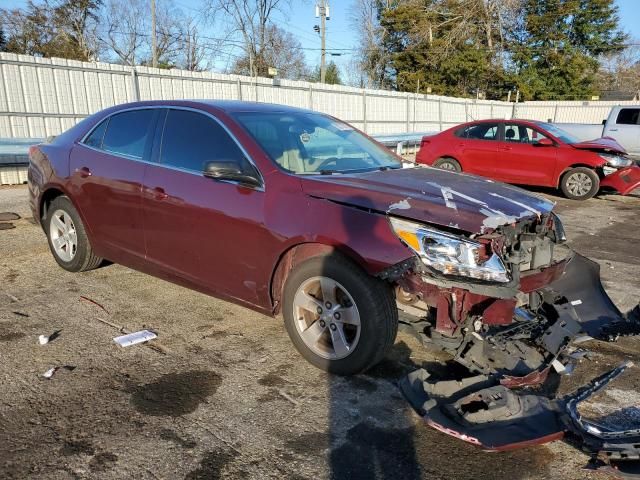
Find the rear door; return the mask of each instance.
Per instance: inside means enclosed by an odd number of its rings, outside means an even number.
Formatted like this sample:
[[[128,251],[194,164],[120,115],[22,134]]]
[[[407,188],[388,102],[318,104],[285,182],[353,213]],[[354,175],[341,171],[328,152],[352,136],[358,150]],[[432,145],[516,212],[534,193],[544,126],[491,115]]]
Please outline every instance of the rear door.
[[[72,149],[70,156],[71,183],[76,204],[82,213],[92,235],[92,241],[101,256],[105,256],[111,260],[127,263],[126,256],[144,257],[144,241],[141,210],[141,189],[145,166],[144,162],[149,160],[151,145],[151,133],[154,129],[158,109],[136,109],[113,114],[98,125],[85,138]]]
[[[640,153],[640,107],[630,107],[628,108],[621,108],[617,115],[613,124],[607,123],[603,136],[610,136],[617,140],[628,152]]]
[[[527,125],[516,122],[505,122],[503,137],[499,143],[499,153],[496,164],[495,173],[495,178],[505,182],[528,185],[553,186],[553,182],[557,156],[557,147],[553,145],[542,145],[537,142],[544,138],[549,138],[540,131]]]
[[[147,260],[169,275],[177,276],[211,292],[236,298],[248,299],[255,304],[268,304],[268,292],[263,265],[266,260],[263,248],[269,248],[274,239],[265,226],[264,206],[265,193],[263,188],[207,178],[203,174],[205,163],[213,161],[237,162],[243,170],[260,179],[260,174],[221,123],[207,114],[195,110],[171,108],[166,110],[166,116],[159,122],[157,163],[148,165],[144,177],[143,211]]]
[[[499,122],[484,122],[482,123],[470,125],[455,132],[455,140],[457,143],[456,151],[464,172],[489,177],[493,177],[495,169],[495,165],[498,149]]]

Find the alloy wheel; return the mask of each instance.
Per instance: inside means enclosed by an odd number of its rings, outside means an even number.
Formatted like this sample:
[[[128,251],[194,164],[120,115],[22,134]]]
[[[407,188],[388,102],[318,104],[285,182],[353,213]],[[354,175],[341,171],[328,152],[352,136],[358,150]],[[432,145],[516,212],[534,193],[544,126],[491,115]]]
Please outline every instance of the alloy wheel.
[[[78,243],[76,229],[73,221],[69,214],[63,210],[57,209],[51,216],[49,231],[50,239],[54,250],[57,256],[62,260],[69,263],[76,255]]]
[[[357,345],[360,338],[361,327],[360,316],[356,305],[348,291],[339,283],[333,279],[322,276],[310,278],[301,284],[297,290],[293,302],[293,312],[296,328],[300,337],[308,348],[321,357],[331,360],[336,360],[344,358],[351,354]]]

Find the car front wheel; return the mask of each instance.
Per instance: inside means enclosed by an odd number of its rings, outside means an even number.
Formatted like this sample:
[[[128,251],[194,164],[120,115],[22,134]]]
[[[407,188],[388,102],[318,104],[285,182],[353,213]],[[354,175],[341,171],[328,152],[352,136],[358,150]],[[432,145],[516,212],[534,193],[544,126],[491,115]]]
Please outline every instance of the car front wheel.
[[[567,198],[578,200],[585,200],[593,197],[598,192],[600,185],[600,181],[598,175],[592,169],[584,167],[578,167],[570,170],[563,175],[560,186],[562,191]]]
[[[288,277],[283,294],[283,314],[287,331],[294,345],[304,358],[320,369],[340,375],[360,374],[378,363],[393,344],[397,333],[398,323],[397,309],[391,288],[382,281],[370,276],[351,261],[338,254],[312,258],[297,266]]]
[[[47,215],[44,223],[51,251],[57,263],[66,270],[76,272],[90,270],[98,267],[103,259],[94,254],[83,224],[77,211],[67,196],[59,196],[53,200],[47,209]]]

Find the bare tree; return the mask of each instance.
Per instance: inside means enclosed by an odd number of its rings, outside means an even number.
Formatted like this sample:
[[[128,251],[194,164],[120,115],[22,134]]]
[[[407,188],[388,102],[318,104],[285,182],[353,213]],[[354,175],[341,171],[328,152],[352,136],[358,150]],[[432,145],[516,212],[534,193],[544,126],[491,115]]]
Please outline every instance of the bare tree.
[[[260,60],[267,67],[273,67],[277,69],[279,77],[288,79],[297,80],[306,79],[310,74],[309,69],[305,62],[305,58],[300,42],[290,33],[274,25],[269,25],[265,30],[265,43]],[[231,70],[233,73],[247,75],[251,73],[250,57],[246,54],[244,54],[236,60]],[[260,65],[257,61],[255,65]]]
[[[267,76],[269,66],[267,56],[267,44],[269,37],[269,28],[273,23],[273,17],[277,12],[284,13],[284,9],[288,4],[287,0],[208,0],[208,11],[214,14],[222,13],[229,27],[228,35],[239,35],[241,42],[241,47],[249,60],[249,70],[253,75]]]
[[[359,82],[363,87],[384,88],[387,77],[387,71],[391,58],[384,46],[385,31],[380,22],[380,17],[385,9],[389,7],[390,1],[376,0],[356,0],[351,8],[350,17],[352,27],[358,32],[359,42],[359,47],[356,57],[355,67],[362,73]]]
[[[637,41],[631,41],[632,45],[620,52],[610,55],[605,56],[600,59],[601,65],[597,77],[597,83],[600,91],[620,91],[632,93],[636,93],[640,92],[640,48]]]
[[[132,66],[137,64],[144,54],[144,50],[150,30],[150,25],[146,11],[146,0],[106,0],[101,23],[100,39],[104,46],[115,54],[121,63]]]

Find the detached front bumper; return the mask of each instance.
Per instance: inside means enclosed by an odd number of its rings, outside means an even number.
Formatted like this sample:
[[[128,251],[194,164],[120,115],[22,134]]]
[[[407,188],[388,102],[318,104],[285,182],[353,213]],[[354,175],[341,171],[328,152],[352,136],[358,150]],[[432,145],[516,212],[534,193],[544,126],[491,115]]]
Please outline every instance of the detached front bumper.
[[[640,188],[640,166],[635,165],[621,169],[603,178],[600,184],[602,188],[606,188],[613,189],[621,195],[626,195],[638,188]]]

